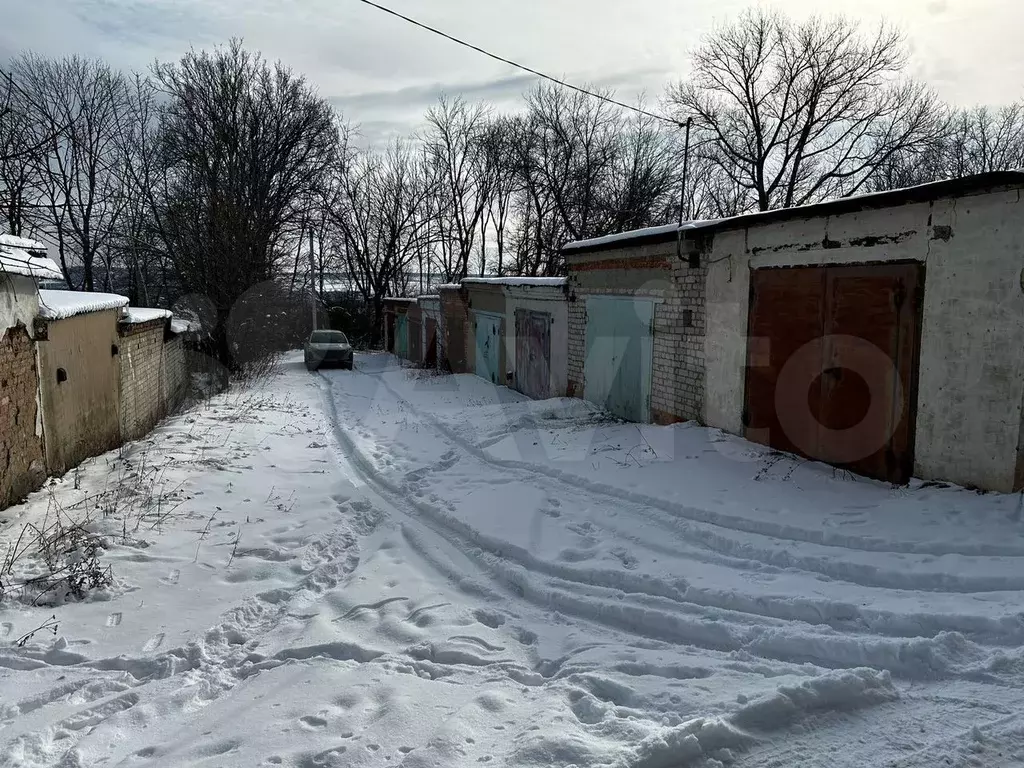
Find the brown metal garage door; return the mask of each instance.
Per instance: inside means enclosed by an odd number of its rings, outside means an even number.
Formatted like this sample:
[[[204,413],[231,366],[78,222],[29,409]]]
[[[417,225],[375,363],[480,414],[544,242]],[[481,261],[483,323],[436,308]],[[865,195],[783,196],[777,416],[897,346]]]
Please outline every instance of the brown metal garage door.
[[[902,264],[756,269],[751,278],[746,397],[744,416],[748,438],[784,450],[832,463],[866,475],[895,482],[907,482],[913,470],[913,443],[922,265]]]

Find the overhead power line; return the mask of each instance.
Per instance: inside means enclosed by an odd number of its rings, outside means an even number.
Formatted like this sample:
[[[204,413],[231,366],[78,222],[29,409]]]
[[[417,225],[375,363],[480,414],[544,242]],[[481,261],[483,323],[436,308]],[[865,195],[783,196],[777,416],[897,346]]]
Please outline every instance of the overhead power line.
[[[489,51],[483,48],[453,36],[441,30],[416,20],[370,0],[358,0],[361,2],[427,31],[500,62],[561,86],[597,99],[680,128],[685,127],[683,122],[633,106],[549,75]]]

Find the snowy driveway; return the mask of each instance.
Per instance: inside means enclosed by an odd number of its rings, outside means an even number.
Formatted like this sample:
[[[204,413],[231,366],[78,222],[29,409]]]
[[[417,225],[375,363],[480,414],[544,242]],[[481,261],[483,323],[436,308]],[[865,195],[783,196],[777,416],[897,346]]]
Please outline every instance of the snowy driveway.
[[[900,490],[787,459],[719,432],[684,426],[662,428],[613,423],[579,400],[530,401],[471,376],[436,376],[401,368],[388,356],[357,357],[357,370],[308,374],[294,355],[258,394],[225,396],[166,425],[124,455],[110,454],[29,501],[0,535],[61,508],[80,515],[135,478],[147,479],[149,512],[124,501],[92,517],[106,535],[115,584],[85,602],[34,608],[8,600],[0,620],[0,765],[23,766],[581,766],[849,766],[1018,765],[1024,757],[1024,553],[1018,499],[917,485]],[[53,614],[59,630],[12,643]]]

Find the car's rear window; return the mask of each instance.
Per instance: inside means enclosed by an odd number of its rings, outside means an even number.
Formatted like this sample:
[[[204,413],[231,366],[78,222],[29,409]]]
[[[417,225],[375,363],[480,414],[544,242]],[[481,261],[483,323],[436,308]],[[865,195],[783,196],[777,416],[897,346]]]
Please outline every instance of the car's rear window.
[[[348,343],[347,339],[344,333],[340,331],[326,330],[313,331],[310,339],[311,343],[321,343],[344,344]]]

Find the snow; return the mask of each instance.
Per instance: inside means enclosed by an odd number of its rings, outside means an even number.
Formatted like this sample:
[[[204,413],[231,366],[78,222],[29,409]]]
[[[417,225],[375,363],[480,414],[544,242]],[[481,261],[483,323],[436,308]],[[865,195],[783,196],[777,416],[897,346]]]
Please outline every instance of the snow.
[[[19,249],[31,251],[46,251],[46,246],[42,242],[35,240],[5,233],[0,233],[0,246],[7,246],[15,249]]]
[[[359,355],[355,371],[305,372],[300,354],[290,354],[272,378],[250,390],[230,391],[164,423],[148,438],[96,459],[5,513],[0,552],[29,523],[40,527],[60,509],[102,536],[114,583],[80,601],[44,599],[37,607],[11,595],[0,607],[0,764],[23,767],[139,764],[193,766],[601,766],[608,768],[1017,765],[1024,759],[1024,631],[1020,498],[917,483],[903,489],[856,478],[697,426],[625,425],[580,400],[532,401],[470,375],[447,376],[404,368],[390,355]],[[58,631],[14,642],[54,615]],[[38,575],[39,562],[19,566]]]
[[[45,278],[63,280],[63,276],[58,266],[50,258],[34,256],[21,248],[15,247],[0,243],[0,273],[8,273],[37,278]],[[12,236],[1,236],[10,239]],[[12,238],[16,240],[21,240],[21,238]]]
[[[121,322],[132,324],[137,324],[154,321],[154,320],[171,318],[172,314],[170,310],[154,308],[127,307],[125,314],[121,319]]]
[[[571,242],[562,247],[562,251],[586,250],[602,246],[642,237],[672,234],[679,232],[699,229],[719,223],[722,220],[695,220],[677,224],[663,225],[629,231],[588,239]]]
[[[171,332],[175,334],[182,334],[192,332],[198,332],[202,330],[201,324],[193,319],[181,318],[176,316],[171,319],[170,328]]]
[[[53,320],[65,319],[85,313],[121,308],[127,306],[129,301],[126,297],[115,294],[56,290],[39,290],[40,306],[40,317]]]
[[[560,287],[567,284],[567,278],[561,277],[482,277],[478,278],[466,278],[462,280],[463,285],[470,285],[474,284],[489,285],[551,287]]]

